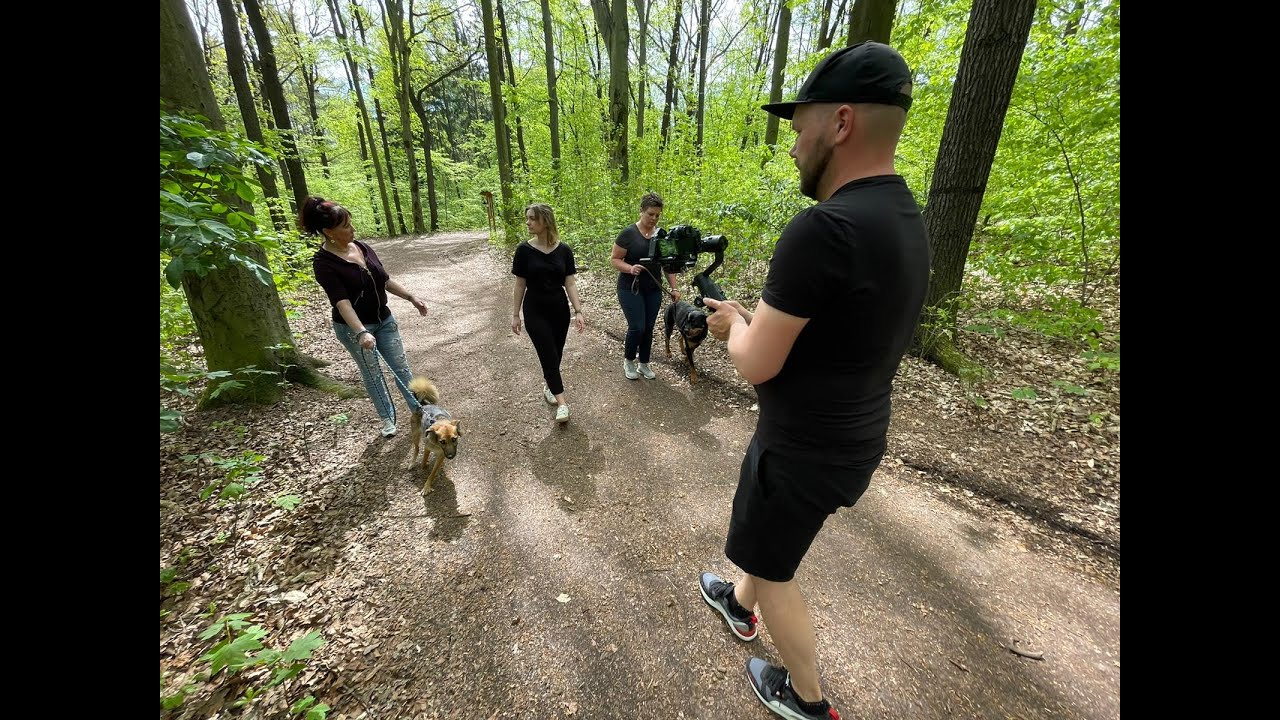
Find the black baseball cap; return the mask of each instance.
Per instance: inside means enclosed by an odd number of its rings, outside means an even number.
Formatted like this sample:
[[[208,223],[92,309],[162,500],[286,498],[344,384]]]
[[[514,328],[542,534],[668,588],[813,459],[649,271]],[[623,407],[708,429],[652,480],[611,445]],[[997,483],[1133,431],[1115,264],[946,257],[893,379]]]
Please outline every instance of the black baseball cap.
[[[911,72],[904,58],[890,46],[874,41],[866,41],[837,51],[820,61],[799,89],[794,101],[762,105],[762,109],[781,118],[791,120],[798,105],[812,103],[870,103],[895,105],[908,111],[913,101],[910,95],[902,92],[903,87],[911,83]]]

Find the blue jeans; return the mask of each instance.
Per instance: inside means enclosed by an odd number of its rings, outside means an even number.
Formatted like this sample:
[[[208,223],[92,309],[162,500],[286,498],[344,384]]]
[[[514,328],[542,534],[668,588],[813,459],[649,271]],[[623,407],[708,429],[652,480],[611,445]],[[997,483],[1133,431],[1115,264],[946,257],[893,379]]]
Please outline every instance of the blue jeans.
[[[344,323],[333,323],[336,336],[351,355],[360,369],[363,382],[378,415],[384,420],[393,419],[395,410],[377,354],[385,360],[400,381],[396,384],[410,409],[416,409],[419,404],[407,389],[412,374],[407,362],[397,322],[393,315],[381,322],[364,323],[365,327],[375,338],[377,353],[361,348],[354,332]]]
[[[647,291],[642,290],[635,294],[631,292],[629,287],[624,288],[620,285],[618,292],[618,299],[628,325],[628,330],[624,345],[624,357],[628,360],[638,360],[644,363],[649,363],[654,330],[663,292],[656,288]]]

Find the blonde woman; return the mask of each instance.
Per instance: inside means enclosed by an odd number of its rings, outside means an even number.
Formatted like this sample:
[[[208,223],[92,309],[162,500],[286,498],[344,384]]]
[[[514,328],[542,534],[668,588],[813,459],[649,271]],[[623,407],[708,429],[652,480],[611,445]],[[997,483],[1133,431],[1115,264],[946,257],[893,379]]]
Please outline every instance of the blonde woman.
[[[534,203],[525,209],[526,226],[531,238],[517,247],[513,259],[512,274],[516,277],[513,298],[512,331],[518,335],[521,331],[521,309],[524,314],[524,325],[538,355],[545,381],[543,396],[548,403],[557,406],[555,420],[562,423],[569,421],[570,411],[565,399],[560,367],[570,319],[569,306],[573,308],[573,320],[580,334],[585,328],[585,320],[576,287],[576,265],[572,249],[560,240],[553,209],[546,204]]]

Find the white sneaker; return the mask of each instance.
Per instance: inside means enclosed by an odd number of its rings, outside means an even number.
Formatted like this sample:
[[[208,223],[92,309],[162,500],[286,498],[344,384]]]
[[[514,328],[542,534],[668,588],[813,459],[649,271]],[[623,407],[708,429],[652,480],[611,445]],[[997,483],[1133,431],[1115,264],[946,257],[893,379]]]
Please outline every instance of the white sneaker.
[[[555,415],[555,420],[558,422],[567,422],[570,417],[570,413],[568,405],[559,405]]]
[[[393,420],[389,419],[384,419],[382,424],[381,433],[383,437],[391,437],[397,432],[397,428]]]
[[[550,388],[544,386],[544,394],[543,396],[546,402],[553,405],[558,404],[554,394],[548,389]]]
[[[656,375],[651,370],[648,363],[637,363],[636,367],[640,375],[649,380],[656,379]]]
[[[624,359],[623,366],[624,374],[628,380],[635,380],[639,378],[639,375],[637,371],[635,361]]]

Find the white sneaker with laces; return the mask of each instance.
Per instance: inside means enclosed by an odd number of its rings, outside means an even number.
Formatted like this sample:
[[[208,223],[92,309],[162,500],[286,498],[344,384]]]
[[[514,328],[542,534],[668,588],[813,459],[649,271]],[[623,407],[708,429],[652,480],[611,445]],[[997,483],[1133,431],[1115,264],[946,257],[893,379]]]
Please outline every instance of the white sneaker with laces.
[[[558,422],[567,422],[570,417],[570,413],[568,405],[559,405],[555,415],[555,420]]]
[[[656,376],[650,368],[648,363],[638,363],[636,366],[638,373],[646,379],[651,380],[656,379]]]

